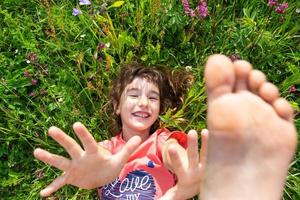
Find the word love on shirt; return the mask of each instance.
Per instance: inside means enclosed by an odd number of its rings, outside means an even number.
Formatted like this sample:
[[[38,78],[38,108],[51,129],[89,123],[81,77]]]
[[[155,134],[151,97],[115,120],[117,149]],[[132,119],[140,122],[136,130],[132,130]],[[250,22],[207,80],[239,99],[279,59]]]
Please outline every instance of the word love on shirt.
[[[144,199],[150,199],[148,200],[154,199],[155,194],[156,190],[154,180],[152,176],[146,172],[142,170],[136,170],[134,171],[129,173],[124,179],[120,181],[118,177],[114,182],[113,182],[107,185],[102,188],[102,199],[112,200],[115,199],[133,200]]]

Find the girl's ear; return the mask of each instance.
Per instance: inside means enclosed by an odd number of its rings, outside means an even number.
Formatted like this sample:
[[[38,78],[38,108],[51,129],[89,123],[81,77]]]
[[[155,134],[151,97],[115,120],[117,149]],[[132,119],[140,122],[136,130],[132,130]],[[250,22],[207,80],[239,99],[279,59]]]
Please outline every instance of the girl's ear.
[[[113,108],[115,113],[118,115],[120,114],[120,111],[117,101],[113,100],[112,104],[113,102]]]
[[[115,109],[115,113],[118,115],[120,115],[120,111],[119,106]]]

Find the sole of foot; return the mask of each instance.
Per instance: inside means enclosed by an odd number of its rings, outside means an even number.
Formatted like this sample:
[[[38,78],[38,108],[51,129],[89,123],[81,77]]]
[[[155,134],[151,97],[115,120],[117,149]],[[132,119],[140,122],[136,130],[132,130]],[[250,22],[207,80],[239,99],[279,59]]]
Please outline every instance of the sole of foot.
[[[248,200],[279,200],[281,197],[288,169],[295,152],[297,141],[297,136],[295,127],[293,123],[293,110],[289,104],[285,99],[279,97],[279,93],[277,87],[266,81],[265,75],[260,71],[252,69],[251,63],[241,60],[233,62],[225,56],[221,55],[214,55],[209,57],[206,66],[205,72],[206,86],[208,98],[208,106],[207,121],[210,134],[208,145],[208,150],[207,161],[204,178],[201,187],[200,200],[234,200],[239,199]]]

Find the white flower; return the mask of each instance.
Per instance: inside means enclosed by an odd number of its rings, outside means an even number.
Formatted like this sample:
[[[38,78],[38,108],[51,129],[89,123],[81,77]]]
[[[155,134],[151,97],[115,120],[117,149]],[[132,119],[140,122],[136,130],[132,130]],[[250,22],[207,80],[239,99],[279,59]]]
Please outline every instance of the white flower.
[[[192,66],[187,66],[185,67],[186,71],[191,71],[192,70]]]

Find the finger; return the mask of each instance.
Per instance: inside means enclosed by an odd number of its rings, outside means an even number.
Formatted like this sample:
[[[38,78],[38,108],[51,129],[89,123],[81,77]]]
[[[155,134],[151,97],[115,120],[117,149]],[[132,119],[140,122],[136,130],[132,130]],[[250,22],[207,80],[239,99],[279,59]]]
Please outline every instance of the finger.
[[[201,143],[200,158],[200,163],[203,165],[201,166],[205,165],[207,157],[208,142],[209,132],[207,129],[203,129],[201,132]]]
[[[196,131],[194,130],[190,130],[188,133],[188,146],[187,151],[189,163],[189,167],[192,168],[194,168],[198,166],[199,162],[198,143],[198,136]]]
[[[50,153],[49,152],[42,149],[35,149],[34,152],[34,156],[38,159],[44,162],[61,170],[65,171],[69,168],[70,164],[70,160],[64,157]]]
[[[79,122],[75,122],[77,123],[74,123],[73,128],[76,134],[79,138],[82,143],[82,144],[84,148],[87,153],[93,153],[97,151],[98,149],[97,143],[93,137],[89,132],[84,125]]]
[[[130,138],[123,148],[122,147],[121,151],[116,154],[115,155],[116,160],[118,160],[122,163],[126,163],[130,155],[134,152],[141,142],[141,138],[137,136],[133,136],[135,137]]]
[[[67,184],[66,181],[65,175],[61,175],[63,176],[60,176],[53,181],[53,182],[40,192],[40,194],[42,197],[46,197],[51,195],[52,193],[56,191],[62,187]]]
[[[63,132],[63,131],[56,127],[51,127],[48,132],[49,132],[49,135],[63,147],[65,147],[64,148],[72,158],[76,158],[80,156],[82,152],[82,150],[79,144],[72,138]]]
[[[168,150],[168,152],[170,156],[170,160],[172,164],[172,169],[177,176],[177,177],[182,173],[184,164],[183,163],[180,157],[180,155],[177,150],[175,144],[170,144]]]

